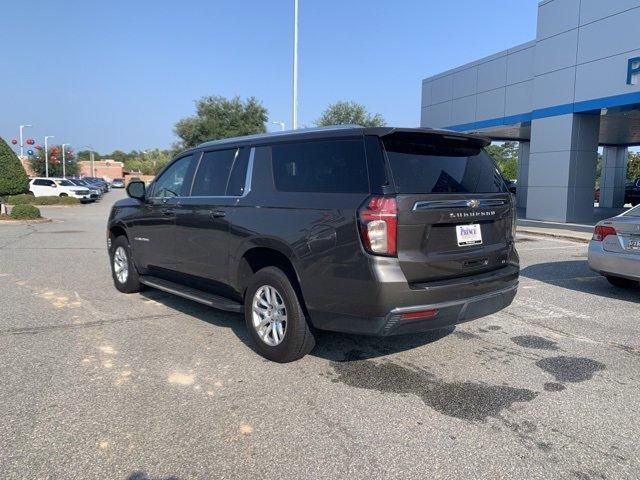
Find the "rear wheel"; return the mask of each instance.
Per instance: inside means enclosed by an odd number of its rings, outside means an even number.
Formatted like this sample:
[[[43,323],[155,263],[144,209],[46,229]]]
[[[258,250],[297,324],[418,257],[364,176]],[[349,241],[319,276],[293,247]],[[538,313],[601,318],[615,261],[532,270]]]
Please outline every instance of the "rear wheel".
[[[606,276],[607,280],[613,285],[619,288],[631,289],[639,285],[637,281],[636,281],[620,277],[610,276]]]
[[[273,267],[266,267],[255,274],[251,280],[245,295],[245,320],[248,331],[257,352],[269,360],[281,363],[290,362],[301,358],[311,351],[315,345],[315,339],[308,323],[300,301],[287,275],[280,269]]]
[[[139,276],[131,257],[131,253],[127,238],[124,236],[117,236],[113,242],[110,256],[111,262],[112,277],[116,288],[121,292],[126,293],[134,293],[141,290],[141,285],[139,281]]]
[[[62,197],[66,197],[69,195],[66,193],[62,193],[58,196]]]

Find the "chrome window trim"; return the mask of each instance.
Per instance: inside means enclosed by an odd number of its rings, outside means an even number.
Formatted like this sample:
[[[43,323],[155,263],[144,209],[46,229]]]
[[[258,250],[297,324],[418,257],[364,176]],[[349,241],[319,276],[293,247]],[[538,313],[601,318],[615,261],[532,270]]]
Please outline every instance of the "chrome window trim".
[[[433,209],[450,208],[473,208],[469,203],[469,200],[461,200],[457,199],[455,200],[444,200],[422,201],[416,202],[413,207],[413,211],[429,210]],[[478,204],[475,208],[481,208],[496,207],[506,205],[508,201],[501,199],[478,199]]]
[[[255,152],[255,147],[251,147],[248,161],[244,187],[242,195],[238,196],[217,196],[197,195],[199,196],[191,195],[183,198],[226,199],[239,199],[244,198],[250,193],[251,189],[253,172]],[[200,162],[194,174],[194,181],[198,171],[200,164]],[[239,150],[243,147],[238,147],[237,150],[238,151],[237,155],[239,154]],[[203,159],[204,151],[200,158]],[[193,183],[192,186],[193,189]]]

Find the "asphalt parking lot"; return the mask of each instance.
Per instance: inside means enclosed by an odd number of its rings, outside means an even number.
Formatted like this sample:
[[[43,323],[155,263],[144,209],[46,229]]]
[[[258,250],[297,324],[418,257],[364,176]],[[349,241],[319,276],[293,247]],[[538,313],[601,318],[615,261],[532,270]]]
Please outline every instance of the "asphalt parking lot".
[[[132,295],[119,294],[112,286],[105,244],[105,222],[111,202],[125,194],[114,190],[99,203],[82,207],[42,209],[54,222],[28,226],[0,225],[0,468],[2,479],[111,479],[144,480],[234,478],[509,478],[630,479],[640,477],[640,318],[638,306],[640,291],[619,291],[586,268],[586,244],[522,236],[518,243],[523,265],[520,290],[514,304],[504,312],[445,331],[383,339],[324,333],[315,351],[300,361],[283,365],[268,362],[250,350],[241,318],[152,290]]]

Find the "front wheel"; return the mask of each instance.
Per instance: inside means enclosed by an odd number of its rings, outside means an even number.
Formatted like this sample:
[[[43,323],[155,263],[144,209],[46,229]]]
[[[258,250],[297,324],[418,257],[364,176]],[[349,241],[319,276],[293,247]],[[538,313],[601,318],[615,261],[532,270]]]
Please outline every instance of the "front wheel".
[[[315,339],[297,294],[286,274],[280,269],[273,267],[266,267],[255,274],[251,280],[245,295],[245,320],[248,332],[258,353],[270,360],[281,363],[289,362],[302,358],[315,347]]]
[[[609,283],[616,287],[621,288],[630,289],[638,286],[638,282],[636,281],[620,277],[610,276],[606,276]]]
[[[131,257],[131,252],[127,238],[124,236],[119,236],[114,239],[110,255],[111,263],[112,276],[116,289],[124,293],[134,293],[141,290],[141,285],[139,281],[139,276]]]

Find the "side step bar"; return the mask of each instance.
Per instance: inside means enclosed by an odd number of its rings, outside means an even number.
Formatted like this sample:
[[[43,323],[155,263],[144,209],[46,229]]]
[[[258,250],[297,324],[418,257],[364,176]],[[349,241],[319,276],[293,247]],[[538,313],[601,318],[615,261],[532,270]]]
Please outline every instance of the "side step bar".
[[[153,288],[185,298],[198,302],[217,309],[232,312],[241,313],[244,308],[242,304],[233,300],[227,298],[175,283],[170,281],[147,275],[141,275],[139,278],[140,283]]]

